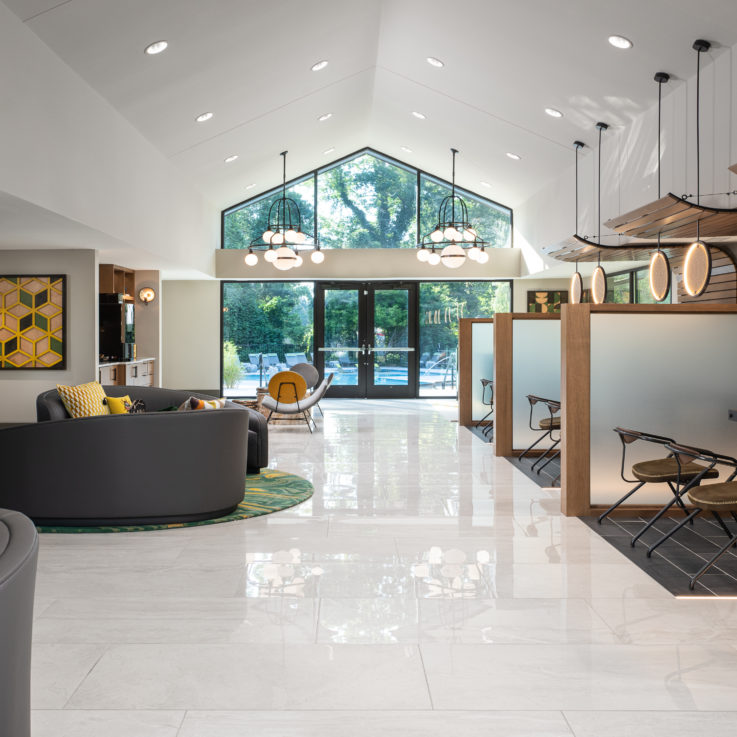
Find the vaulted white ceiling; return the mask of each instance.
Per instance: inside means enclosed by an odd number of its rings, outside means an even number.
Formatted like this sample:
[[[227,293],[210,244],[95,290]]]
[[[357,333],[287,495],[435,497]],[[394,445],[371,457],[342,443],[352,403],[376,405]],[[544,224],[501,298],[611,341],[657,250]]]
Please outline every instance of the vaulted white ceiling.
[[[737,2],[729,0],[445,0],[80,0],[3,0],[6,4],[58,55],[188,176],[221,209],[277,184],[280,178],[279,152],[288,148],[290,178],[367,145],[445,178],[449,177],[449,146],[460,148],[458,182],[514,208],[571,163],[574,138],[595,144],[594,125],[598,120],[623,126],[655,101],[654,72],[669,71],[676,84],[696,72],[692,41],[699,36],[714,42],[714,53],[737,42]],[[632,50],[618,51],[606,42],[610,34],[622,34],[635,42]],[[155,57],[143,54],[144,46],[161,38],[169,41],[169,50]],[[544,107],[558,108],[565,116],[556,120],[544,114]],[[208,110],[215,115],[208,123],[195,123],[195,116]],[[326,69],[312,73],[311,64],[323,59],[330,61]],[[441,70],[426,63],[428,55],[443,60]],[[505,157],[508,150],[523,157],[519,162]],[[227,165],[223,160],[234,153],[240,158]],[[322,123],[317,118],[328,111],[333,117]],[[411,116],[412,111],[425,113],[425,121]]]

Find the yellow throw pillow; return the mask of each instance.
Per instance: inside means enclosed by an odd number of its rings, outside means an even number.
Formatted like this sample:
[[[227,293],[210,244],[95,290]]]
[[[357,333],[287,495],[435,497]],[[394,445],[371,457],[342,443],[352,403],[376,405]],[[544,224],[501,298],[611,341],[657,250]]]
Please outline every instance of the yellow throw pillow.
[[[121,397],[115,397],[107,396],[105,401],[109,409],[110,414],[116,415],[119,414],[129,414],[132,407],[132,402],[129,396],[126,395]]]
[[[104,402],[106,396],[102,385],[98,382],[90,382],[85,384],[74,386],[57,385],[57,391],[67,411],[72,418],[90,417],[110,414],[110,410]]]

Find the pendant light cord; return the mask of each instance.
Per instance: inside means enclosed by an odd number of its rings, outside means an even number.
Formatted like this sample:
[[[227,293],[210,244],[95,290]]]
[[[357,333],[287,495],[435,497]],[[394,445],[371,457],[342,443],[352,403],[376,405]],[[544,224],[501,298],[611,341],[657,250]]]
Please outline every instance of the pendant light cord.
[[[597,193],[598,197],[598,243],[601,244],[601,158],[602,136],[602,127],[599,127],[598,159],[598,189]]]
[[[697,177],[697,204],[700,204],[700,57],[702,52],[699,48],[697,51],[697,67],[696,90],[696,155]]]
[[[578,167],[578,160],[579,146],[574,143],[575,151],[575,226],[574,233],[578,233],[579,205],[579,190]]]
[[[662,82],[658,82],[658,87],[658,159],[658,199],[661,199],[661,140],[662,98]]]

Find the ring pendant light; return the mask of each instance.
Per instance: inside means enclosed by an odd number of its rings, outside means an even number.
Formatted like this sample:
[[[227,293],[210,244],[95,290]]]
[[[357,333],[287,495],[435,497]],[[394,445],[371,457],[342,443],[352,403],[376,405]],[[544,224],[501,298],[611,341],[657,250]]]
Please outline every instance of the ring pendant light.
[[[692,297],[699,297],[704,293],[709,284],[711,273],[712,261],[710,249],[700,238],[700,220],[696,221],[696,240],[689,246],[683,265],[683,275],[684,287],[688,295]],[[693,43],[693,48],[697,53],[696,104],[696,168],[697,178],[696,203],[700,205],[700,58],[702,53],[709,50],[711,45],[708,41],[698,39]]]
[[[661,235],[659,231],[657,249],[653,254],[650,260],[649,271],[649,284],[651,293],[656,302],[663,302],[668,295],[671,287],[671,271],[669,259],[661,249]],[[661,124],[662,106],[662,84],[669,82],[669,75],[663,72],[659,72],[654,75],[654,79],[658,84],[658,199],[661,199],[661,138],[662,128]]]
[[[251,242],[244,262],[249,266],[255,266],[258,262],[258,251],[264,251],[264,260],[272,264],[277,270],[284,271],[303,265],[303,258],[298,251],[311,250],[311,261],[317,265],[325,260],[316,237],[312,237],[312,242],[308,241],[309,236],[301,229],[301,214],[297,203],[286,195],[286,160],[287,150],[280,153],[283,161],[283,173],[282,194],[270,207],[265,231]]]
[[[569,289],[570,294],[569,299],[571,304],[580,304],[583,293],[583,284],[581,275],[578,269],[578,261],[576,261],[575,270],[571,278]],[[578,195],[579,191],[578,180],[578,151],[586,145],[581,141],[577,140],[573,143],[575,151],[575,225],[574,233],[578,233],[578,224],[579,200]]]
[[[417,249],[417,259],[434,266],[442,262],[448,268],[458,268],[466,262],[466,258],[481,264],[488,262],[489,254],[484,250],[490,244],[479,237],[476,229],[470,223],[466,204],[462,198],[456,194],[455,181],[455,161],[458,150],[451,147],[452,159],[452,182],[451,193],[442,200],[438,212],[438,221],[433,230],[423,238]]]
[[[606,301],[607,281],[607,276],[605,271],[601,265],[601,250],[599,250],[598,261],[597,266],[593,272],[591,286],[591,295],[592,301],[596,304],[601,304]],[[601,247],[601,165],[602,133],[610,127],[605,123],[600,122],[595,125],[599,132],[598,151],[598,185],[597,189],[598,197],[598,209],[597,213],[598,225],[598,243]]]

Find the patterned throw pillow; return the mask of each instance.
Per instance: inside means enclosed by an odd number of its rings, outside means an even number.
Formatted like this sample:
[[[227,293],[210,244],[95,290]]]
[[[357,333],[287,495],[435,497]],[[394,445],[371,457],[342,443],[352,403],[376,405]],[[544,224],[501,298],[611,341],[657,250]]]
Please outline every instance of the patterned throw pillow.
[[[104,400],[108,407],[111,414],[115,415],[120,414],[126,414],[131,412],[132,406],[132,402],[129,396],[126,395],[122,397],[116,397],[106,396],[105,400]]]
[[[90,417],[110,414],[109,408],[104,402],[106,396],[102,385],[98,382],[90,382],[85,384],[74,386],[57,385],[57,391],[67,411],[72,418]]]
[[[217,409],[225,407],[226,399],[222,398],[211,400],[203,400],[195,397],[191,397],[181,404],[178,409],[181,411],[188,410],[206,410]]]

